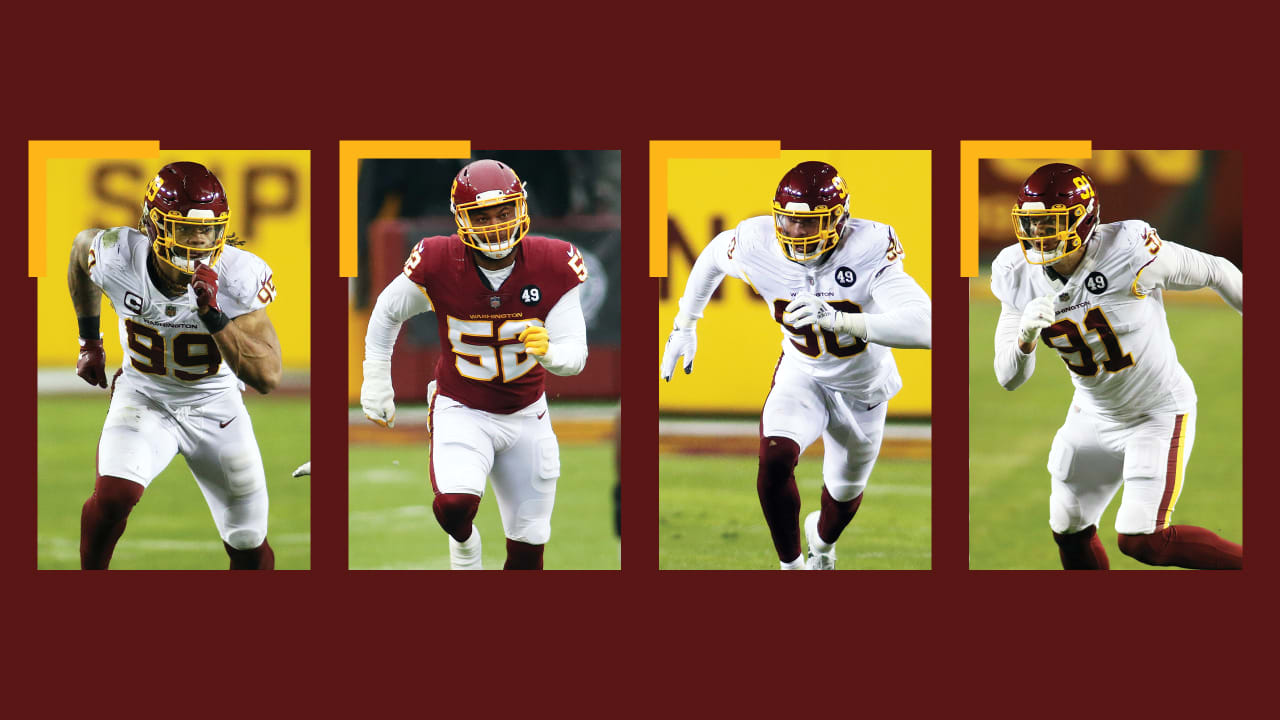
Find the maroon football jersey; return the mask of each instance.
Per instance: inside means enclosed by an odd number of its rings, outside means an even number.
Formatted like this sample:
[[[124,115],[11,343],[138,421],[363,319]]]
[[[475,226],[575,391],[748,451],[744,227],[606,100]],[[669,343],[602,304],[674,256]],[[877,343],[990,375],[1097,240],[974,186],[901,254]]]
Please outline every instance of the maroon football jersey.
[[[563,295],[588,277],[583,257],[573,245],[561,240],[529,235],[515,249],[514,269],[498,290],[493,290],[474,260],[472,251],[455,236],[426,237],[415,247],[405,265],[404,273],[425,291],[435,310],[442,353],[436,369],[437,391],[472,408],[506,415],[533,404],[544,392],[545,371],[533,356],[526,354],[517,336],[530,324],[544,324],[548,313]]]

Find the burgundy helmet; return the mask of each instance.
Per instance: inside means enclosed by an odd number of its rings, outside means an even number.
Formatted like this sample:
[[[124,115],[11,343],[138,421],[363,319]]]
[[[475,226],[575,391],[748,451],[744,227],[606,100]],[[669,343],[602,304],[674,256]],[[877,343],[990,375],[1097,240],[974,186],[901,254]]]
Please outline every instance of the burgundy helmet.
[[[230,216],[226,195],[217,177],[201,164],[190,162],[175,162],[164,166],[148,184],[143,203],[142,229],[151,241],[156,258],[185,273],[195,273],[195,262],[200,261],[211,267],[216,265],[226,242],[226,230]]]
[[[1040,265],[1051,265],[1084,248],[1098,224],[1100,206],[1092,180],[1079,168],[1065,163],[1053,163],[1041,167],[1031,174],[1018,194],[1017,202],[1012,212],[1015,234],[1029,263]]]
[[[505,164],[492,160],[478,160],[465,166],[456,176],[451,189],[451,207],[458,229],[458,235],[463,243],[494,258],[505,257],[523,239],[529,228],[527,191],[515,172]],[[474,215],[483,213],[482,224],[477,224]]]
[[[776,237],[787,257],[798,262],[808,262],[835,248],[849,214],[849,196],[846,184],[834,167],[824,162],[808,161],[799,164],[786,173],[778,185],[772,206]]]

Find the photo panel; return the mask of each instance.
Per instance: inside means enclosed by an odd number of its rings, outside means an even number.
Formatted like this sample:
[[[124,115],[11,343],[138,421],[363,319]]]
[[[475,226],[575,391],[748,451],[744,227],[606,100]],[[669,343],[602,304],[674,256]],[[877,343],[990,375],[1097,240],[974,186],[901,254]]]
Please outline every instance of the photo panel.
[[[843,569],[929,569],[931,565],[931,303],[931,152],[924,150],[776,150],[732,158],[716,143],[697,144],[666,161],[666,275],[659,283],[659,569]]]
[[[1239,151],[1093,149],[1091,158],[987,159],[979,162],[979,272],[969,283],[969,395],[970,567],[974,569],[1151,569],[1155,567],[1238,567],[1242,557],[1242,342],[1243,164]]]
[[[310,567],[310,485],[306,476],[310,454],[310,154],[304,150],[174,150],[151,143],[32,143],[33,158],[44,152],[44,184],[29,188],[45,228],[43,248],[33,248],[31,274],[37,277],[37,567],[41,569],[105,568],[118,569],[306,569]]]
[[[621,152],[606,150],[473,150],[464,146],[458,157],[399,160],[389,148],[358,161],[358,272],[349,283],[349,568],[358,569],[620,569],[620,556],[621,240]]]

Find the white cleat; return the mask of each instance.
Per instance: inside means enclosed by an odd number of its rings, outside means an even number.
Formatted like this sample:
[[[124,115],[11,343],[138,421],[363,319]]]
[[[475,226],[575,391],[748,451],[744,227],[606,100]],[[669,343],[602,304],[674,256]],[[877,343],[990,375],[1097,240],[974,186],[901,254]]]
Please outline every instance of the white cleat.
[[[809,550],[805,568],[812,570],[834,570],[836,558],[835,545],[824,543],[818,533],[818,524],[820,511],[813,511],[805,518],[804,528]]]
[[[473,525],[471,536],[464,542],[458,542],[452,536],[448,536],[450,555],[450,570],[482,570],[481,538],[478,528]]]

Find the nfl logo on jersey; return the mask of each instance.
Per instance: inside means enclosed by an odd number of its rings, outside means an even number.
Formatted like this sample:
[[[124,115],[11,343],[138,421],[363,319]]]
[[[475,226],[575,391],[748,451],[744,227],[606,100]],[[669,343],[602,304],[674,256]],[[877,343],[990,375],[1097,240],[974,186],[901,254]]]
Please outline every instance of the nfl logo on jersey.
[[[165,309],[166,316],[171,317],[175,317],[177,310],[176,306],[168,305]]]
[[[489,303],[492,308],[498,308],[501,304],[501,297],[496,295],[490,297]]]

